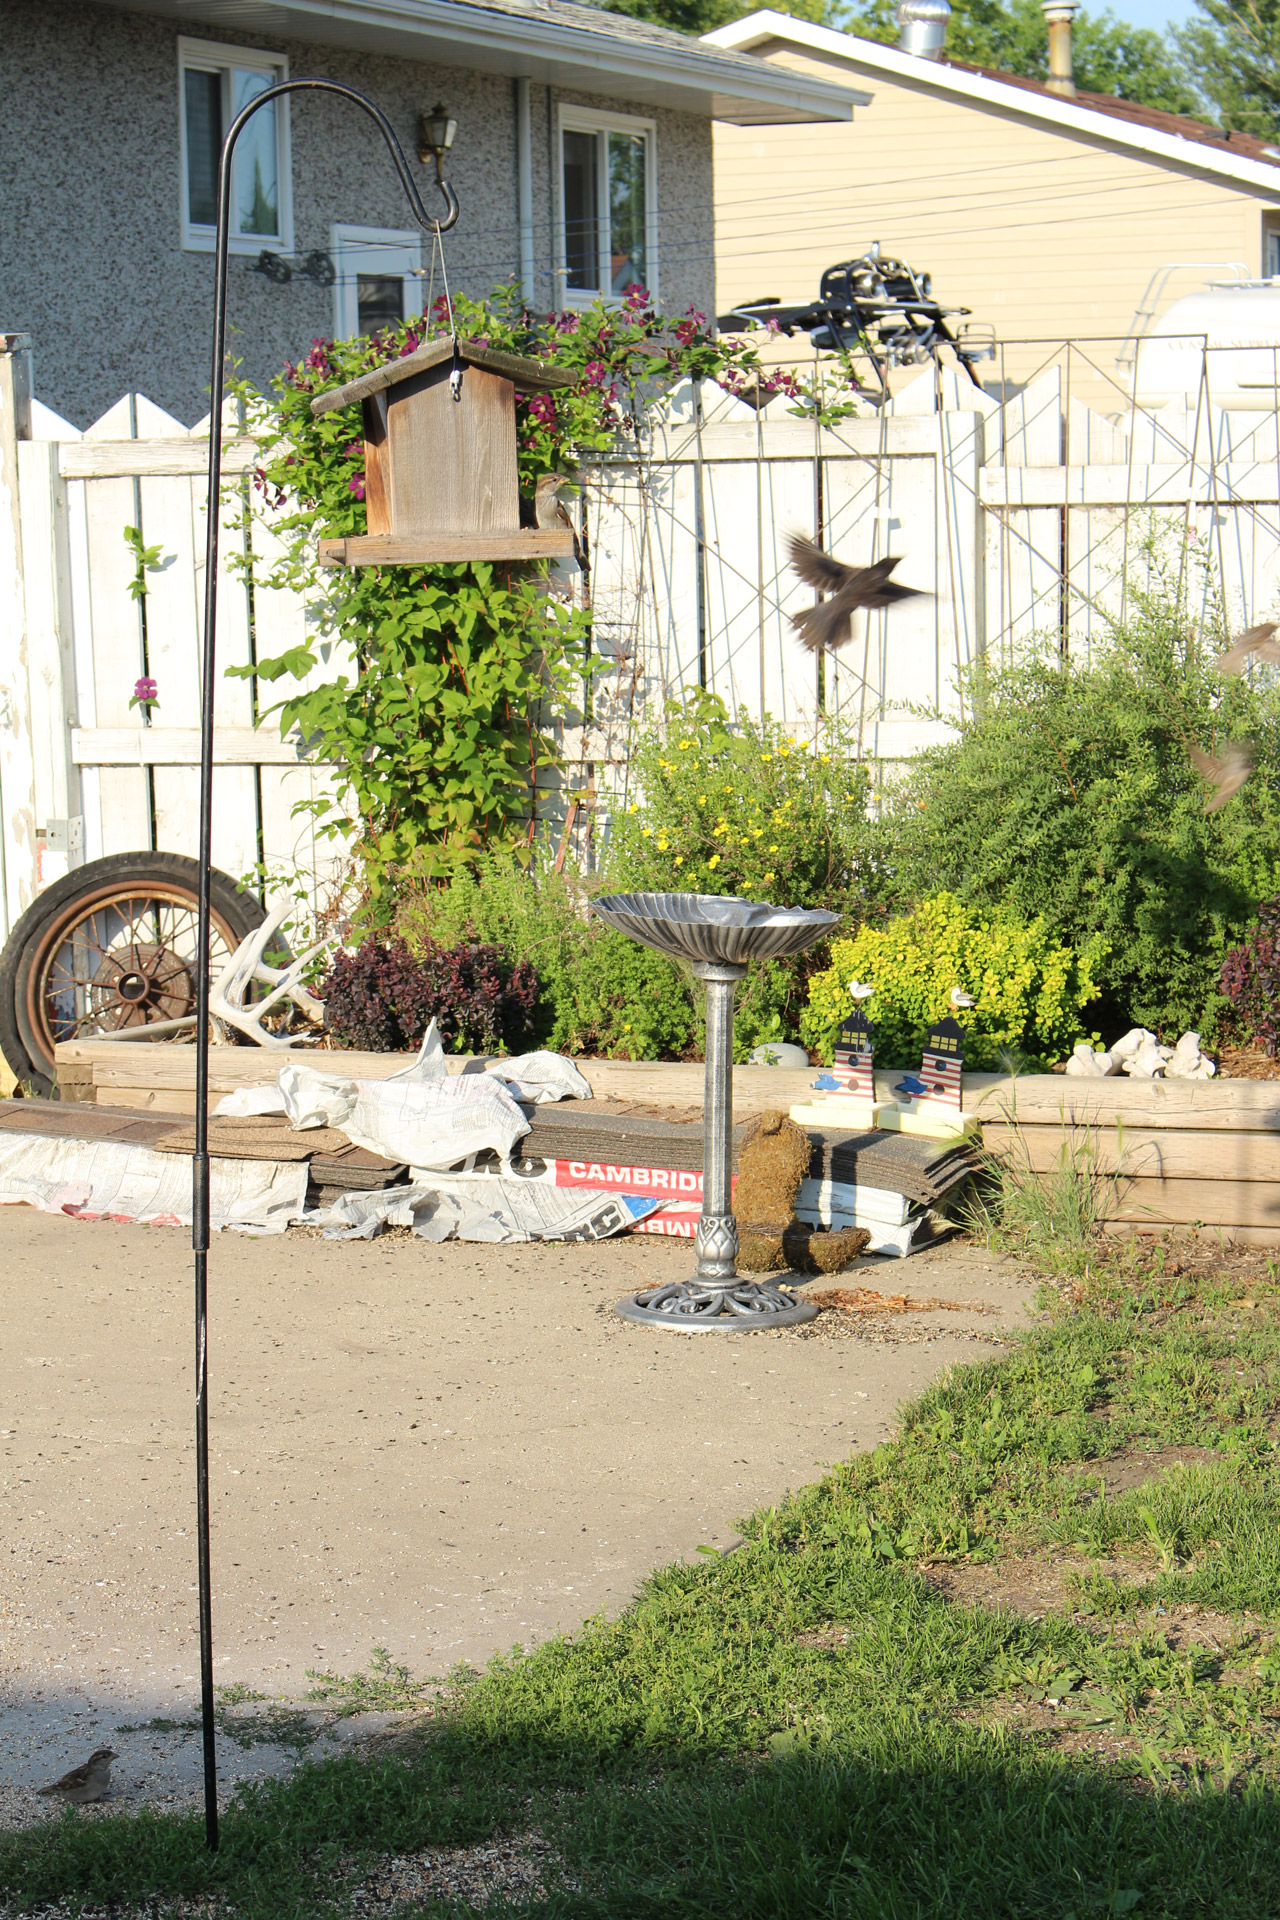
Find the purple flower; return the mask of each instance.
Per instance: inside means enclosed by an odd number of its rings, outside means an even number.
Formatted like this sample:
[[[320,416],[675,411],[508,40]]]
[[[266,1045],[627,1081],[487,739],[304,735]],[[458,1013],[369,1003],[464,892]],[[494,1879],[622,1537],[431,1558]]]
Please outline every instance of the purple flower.
[[[358,474],[350,477],[348,481],[348,488],[358,500],[364,500],[366,496],[365,478]]]
[[[150,677],[140,677],[135,684],[134,693],[134,698],[140,702],[157,700],[158,695],[158,688],[156,680]]]

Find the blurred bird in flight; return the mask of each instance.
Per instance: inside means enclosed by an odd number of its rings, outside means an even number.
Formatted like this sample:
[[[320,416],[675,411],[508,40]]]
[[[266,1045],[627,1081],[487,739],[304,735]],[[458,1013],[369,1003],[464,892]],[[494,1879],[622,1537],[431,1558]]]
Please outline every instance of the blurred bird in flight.
[[[837,561],[807,537],[794,533],[788,542],[792,566],[803,580],[831,597],[789,618],[805,646],[815,653],[825,648],[837,649],[850,641],[852,612],[860,608],[879,609],[924,591],[892,582],[889,577],[900,560],[892,555],[859,569]]]

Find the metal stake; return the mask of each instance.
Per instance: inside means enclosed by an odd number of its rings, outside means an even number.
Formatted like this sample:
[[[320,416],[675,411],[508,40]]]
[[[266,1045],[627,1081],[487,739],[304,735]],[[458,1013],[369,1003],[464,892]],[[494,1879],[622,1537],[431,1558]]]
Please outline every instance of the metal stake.
[[[440,221],[427,213],[394,130],[381,110],[355,89],[332,80],[306,77],[277,84],[258,94],[233,121],[223,144],[220,164],[216,250],[207,509],[206,566],[203,635],[200,785],[196,1037],[196,1098],[193,1191],[198,1582],[204,1794],[207,1847],[215,1852],[219,1842],[213,1678],[208,1468],[207,1255],[210,1242],[210,1171],[208,1149],[209,1016],[211,925],[211,859],[216,640],[217,573],[220,529],[221,430],[225,379],[225,343],[232,163],[237,138],[252,115],[270,102],[296,91],[327,91],[352,101],[372,117],[382,134],[418,225],[435,238],[456,224],[460,205],[448,180],[439,181],[448,211]]]

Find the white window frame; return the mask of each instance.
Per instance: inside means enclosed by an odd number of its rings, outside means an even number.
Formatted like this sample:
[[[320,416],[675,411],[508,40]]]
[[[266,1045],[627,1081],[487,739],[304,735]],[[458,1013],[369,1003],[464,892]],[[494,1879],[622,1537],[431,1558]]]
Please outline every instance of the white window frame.
[[[401,271],[405,290],[405,318],[423,311],[425,285],[422,275],[422,230],[376,228],[337,222],[330,226],[330,252],[335,266],[334,301],[334,338],[342,339],[354,336],[358,327],[358,271],[363,270],[391,275]],[[385,263],[376,261],[377,251],[384,248],[387,255]]]
[[[597,218],[602,241],[598,270],[601,286],[598,291],[570,288],[567,284],[567,253],[564,200],[564,136],[566,132],[587,132],[605,136],[611,131],[646,134],[645,194],[646,198],[645,244],[648,269],[646,276],[647,289],[656,300],[659,290],[657,191],[657,128],[654,119],[601,111],[560,103],[557,109],[556,243],[557,306],[566,309],[589,306],[599,298],[609,305],[619,305],[622,297],[609,292],[609,226],[607,141],[602,141],[606,163],[597,167],[598,193]]]
[[[180,149],[179,199],[182,249],[210,253],[216,246],[216,227],[192,222],[189,216],[185,73],[190,69],[223,72],[235,67],[268,75],[273,83],[289,78],[288,60],[284,54],[180,35],[177,42]],[[278,232],[274,235],[229,233],[229,251],[235,254],[255,254],[267,250],[291,255],[294,247],[289,99],[277,100],[275,117],[277,150]]]

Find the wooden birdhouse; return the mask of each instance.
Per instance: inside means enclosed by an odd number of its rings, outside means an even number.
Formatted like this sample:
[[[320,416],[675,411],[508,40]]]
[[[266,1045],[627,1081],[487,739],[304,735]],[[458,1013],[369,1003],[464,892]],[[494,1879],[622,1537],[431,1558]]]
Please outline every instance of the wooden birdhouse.
[[[459,560],[559,558],[574,553],[574,537],[570,525],[522,527],[517,470],[515,390],[543,392],[577,385],[578,374],[466,341],[455,343],[447,336],[311,401],[312,413],[319,415],[359,403],[364,427],[366,534],[319,541],[319,559],[325,565],[409,564]]]

